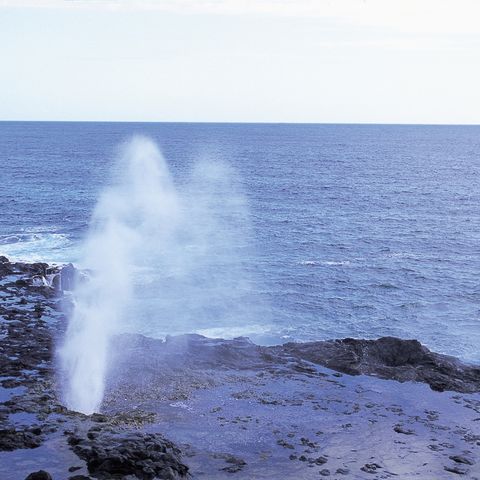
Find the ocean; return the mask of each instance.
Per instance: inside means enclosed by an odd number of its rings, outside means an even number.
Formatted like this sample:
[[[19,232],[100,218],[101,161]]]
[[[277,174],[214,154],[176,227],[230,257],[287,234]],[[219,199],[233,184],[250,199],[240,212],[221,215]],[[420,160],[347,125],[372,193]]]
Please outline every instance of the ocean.
[[[191,332],[224,337],[244,335],[265,344],[347,337],[375,338],[386,335],[417,339],[433,350],[480,363],[480,185],[480,127],[472,126],[133,123],[0,122],[0,254],[14,260],[81,263],[82,251],[94,208],[103,191],[114,181],[121,146],[139,134],[155,141],[163,154],[192,228],[176,237],[175,250],[155,250],[160,257],[136,271],[137,304],[133,306],[124,328],[153,336]]]

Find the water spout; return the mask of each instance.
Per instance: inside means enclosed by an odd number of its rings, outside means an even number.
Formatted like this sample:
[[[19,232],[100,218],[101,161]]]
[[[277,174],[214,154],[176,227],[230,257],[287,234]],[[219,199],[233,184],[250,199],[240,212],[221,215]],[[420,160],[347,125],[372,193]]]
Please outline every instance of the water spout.
[[[89,272],[89,281],[79,282],[73,291],[74,308],[70,318],[64,342],[59,352],[64,399],[69,408],[88,414],[99,411],[104,394],[110,359],[113,355],[112,339],[117,333],[130,332],[160,338],[168,334],[212,332],[226,338],[238,334],[240,325],[245,334],[258,330],[258,321],[267,319],[266,311],[259,312],[259,290],[247,265],[252,265],[251,234],[247,204],[232,169],[227,165],[211,159],[198,161],[193,167],[190,175],[175,187],[167,166],[155,144],[146,138],[137,138],[126,145],[117,165],[119,172],[111,186],[101,195],[94,212],[81,266]]]
[[[144,138],[135,138],[125,149],[120,162],[121,170],[117,183],[106,190],[99,200],[93,215],[92,223],[85,247],[85,254],[81,265],[91,272],[89,281],[79,282],[74,291],[74,309],[70,317],[64,343],[59,354],[65,386],[64,393],[66,405],[74,410],[89,414],[99,410],[104,393],[108,351],[110,339],[118,331],[132,295],[132,271],[136,254],[143,246],[143,239],[162,235],[161,226],[165,226],[165,231],[170,231],[178,213],[176,194],[166,165],[159,151],[152,142]]]

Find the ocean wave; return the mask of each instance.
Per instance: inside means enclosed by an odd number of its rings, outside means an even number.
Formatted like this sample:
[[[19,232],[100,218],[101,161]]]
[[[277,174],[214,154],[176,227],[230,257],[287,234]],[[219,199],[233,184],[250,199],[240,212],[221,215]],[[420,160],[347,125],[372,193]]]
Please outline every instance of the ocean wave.
[[[309,260],[305,260],[299,262],[300,265],[309,266],[321,266],[319,265],[328,266],[347,266],[351,264],[351,262],[347,260],[341,261],[323,261]]]
[[[33,234],[16,234],[12,235],[0,236],[0,245],[6,245],[13,244],[21,242],[26,242],[34,240],[35,235]]]
[[[411,252],[391,252],[393,253],[388,253],[383,255],[384,257],[391,258],[407,259],[416,260],[421,260],[422,256],[415,254]]]
[[[213,338],[219,338],[230,339],[238,337],[250,337],[252,336],[268,334],[271,330],[270,326],[266,325],[257,325],[235,326],[231,326],[215,327],[202,329],[198,329],[195,333],[208,337]]]
[[[40,261],[50,263],[66,263],[74,260],[74,245],[69,235],[61,233],[42,232],[44,233],[27,232],[0,236],[0,254],[5,256],[11,260],[16,261],[35,262]]]

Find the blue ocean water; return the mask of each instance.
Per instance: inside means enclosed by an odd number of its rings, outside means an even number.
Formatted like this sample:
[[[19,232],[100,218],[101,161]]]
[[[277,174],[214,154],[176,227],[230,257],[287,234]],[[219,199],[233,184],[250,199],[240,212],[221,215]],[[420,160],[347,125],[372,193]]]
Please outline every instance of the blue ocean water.
[[[0,254],[16,259],[56,262],[77,261],[95,202],[107,182],[120,144],[136,134],[146,135],[158,143],[170,167],[175,182],[181,186],[194,163],[203,158],[217,158],[230,165],[246,199],[249,213],[248,241],[253,247],[244,267],[255,274],[255,286],[265,303],[256,318],[237,325],[226,325],[218,320],[203,320],[197,331],[221,335],[246,334],[260,341],[311,340],[349,336],[374,338],[385,334],[418,339],[436,351],[455,355],[470,361],[480,362],[480,185],[480,126],[322,125],[98,123],[53,123],[1,122],[0,127]]]

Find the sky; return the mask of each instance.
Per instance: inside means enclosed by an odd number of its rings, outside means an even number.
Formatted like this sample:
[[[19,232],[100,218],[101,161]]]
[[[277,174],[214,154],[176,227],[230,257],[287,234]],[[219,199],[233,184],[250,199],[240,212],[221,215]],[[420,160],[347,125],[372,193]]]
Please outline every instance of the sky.
[[[70,0],[0,0],[0,120],[152,121],[368,123],[480,124],[480,0]]]

